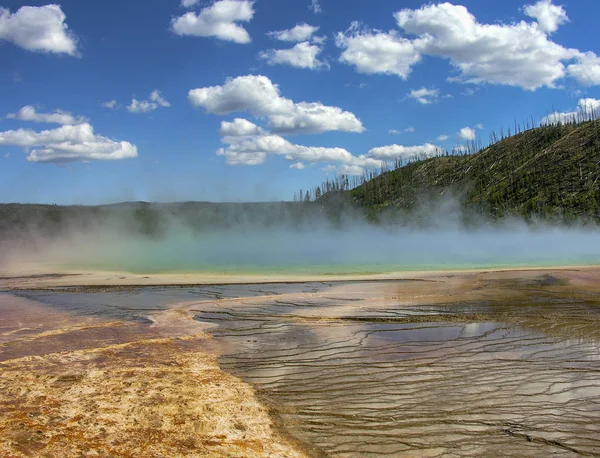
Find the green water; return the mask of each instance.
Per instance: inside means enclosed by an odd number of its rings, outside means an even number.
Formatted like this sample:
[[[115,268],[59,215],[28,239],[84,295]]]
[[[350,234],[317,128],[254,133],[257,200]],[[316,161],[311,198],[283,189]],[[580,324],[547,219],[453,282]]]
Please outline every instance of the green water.
[[[600,233],[596,231],[571,230],[519,231],[476,231],[394,232],[378,230],[365,231],[313,232],[275,232],[229,233],[194,236],[175,234],[159,240],[142,239],[95,240],[54,251],[46,258],[46,262],[62,269],[120,271],[142,274],[172,273],[257,274],[268,275],[323,275],[374,274],[400,271],[473,269],[589,265],[600,265]]]

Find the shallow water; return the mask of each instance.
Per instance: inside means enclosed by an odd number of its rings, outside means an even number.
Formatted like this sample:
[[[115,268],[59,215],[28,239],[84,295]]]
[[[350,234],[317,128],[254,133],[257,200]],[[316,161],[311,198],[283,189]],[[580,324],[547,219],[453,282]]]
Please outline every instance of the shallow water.
[[[519,224],[503,228],[480,228],[467,231],[447,222],[434,229],[386,228],[351,224],[344,230],[323,229],[248,228],[244,230],[225,230],[215,233],[196,234],[174,229],[159,238],[134,237],[122,234],[83,235],[41,247],[28,261],[21,255],[16,257],[22,261],[48,265],[45,271],[68,270],[81,270],[124,271],[136,273],[196,273],[251,274],[323,274],[378,273],[396,271],[432,270],[529,266],[594,265],[600,261],[600,242],[596,228],[545,228],[533,229]]]
[[[254,306],[199,308],[199,319],[220,324],[213,334],[231,344],[231,350],[221,358],[221,366],[255,385],[285,429],[295,438],[311,445],[316,455],[346,457],[393,456],[557,456],[600,455],[600,344],[594,339],[571,338],[568,331],[550,336],[534,328],[535,305],[523,308],[525,328],[517,324],[491,321],[471,321],[473,313],[495,315],[486,303],[424,307],[386,307],[361,316],[307,318],[307,309],[320,306],[306,302],[288,303],[267,300]],[[553,313],[562,315],[556,322],[577,324],[580,314],[590,315],[589,304],[553,304]]]
[[[416,305],[389,298],[378,302],[371,293],[381,288],[394,288],[402,283],[366,284],[347,293],[343,284],[330,291],[331,283],[313,283],[289,285],[238,285],[168,288],[142,288],[116,293],[21,292],[26,296],[76,314],[140,320],[177,302],[195,301],[191,306],[198,320],[219,325],[211,330],[222,350],[220,366],[254,385],[284,431],[307,446],[315,456],[357,457],[396,456],[600,456],[600,308],[596,298],[582,299],[546,290],[554,284],[550,276],[523,286],[517,282],[504,284],[505,289],[526,289],[526,295]],[[417,287],[426,292],[430,287],[425,282]]]

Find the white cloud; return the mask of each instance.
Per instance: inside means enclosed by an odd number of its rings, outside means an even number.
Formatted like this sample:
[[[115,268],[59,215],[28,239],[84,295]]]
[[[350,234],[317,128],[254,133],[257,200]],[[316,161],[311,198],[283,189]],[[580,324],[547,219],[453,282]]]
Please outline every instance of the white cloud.
[[[259,165],[264,163],[267,157],[267,153],[263,152],[241,152],[231,151],[228,149],[219,149],[216,154],[219,156],[224,156],[226,159],[226,163],[230,165],[245,165],[250,166]]]
[[[315,163],[336,163],[336,168],[341,166],[353,167],[361,173],[366,168],[379,168],[384,164],[382,160],[364,155],[360,156],[354,156],[344,148],[332,147],[304,146],[292,143],[280,136],[265,132],[253,137],[235,137],[231,136],[223,138],[223,142],[229,145],[217,151],[217,155],[225,157],[227,163],[231,165],[258,165],[264,163],[269,154],[282,156],[287,160],[295,163],[293,168],[301,168],[297,163],[301,163],[304,168],[304,162]]]
[[[165,107],[170,107],[170,103],[163,98],[159,90],[154,90],[150,95],[150,99],[151,101],[156,103],[160,106]]]
[[[172,20],[171,27],[172,31],[179,35],[186,35],[204,37],[215,37],[222,40],[243,44],[250,43],[251,38],[247,31],[236,22],[249,22],[254,17],[254,1],[246,0],[218,0],[212,5],[201,10],[199,14],[193,12],[189,12]]]
[[[311,147],[293,144],[279,135],[266,134],[232,143],[224,151],[230,154],[235,153],[259,153],[283,155],[287,159],[291,161],[303,160],[313,162],[347,162],[352,161],[353,155],[344,149],[340,148]]]
[[[327,37],[325,36],[313,36],[311,40],[311,42],[315,44],[322,45],[327,41]]]
[[[309,4],[309,8],[313,13],[317,14],[322,13],[322,8],[319,0],[311,0],[311,3]]]
[[[391,135],[400,135],[404,133],[413,133],[415,132],[415,128],[411,126],[409,127],[408,127],[403,130],[392,129],[387,132]]]
[[[71,113],[58,110],[52,113],[38,113],[33,106],[24,106],[16,113],[11,113],[7,115],[7,118],[23,121],[27,121],[43,123],[51,123],[67,125],[81,124],[82,123],[87,122],[86,118],[79,116],[73,116]]]
[[[265,132],[260,127],[253,123],[245,119],[240,118],[236,118],[233,122],[222,121],[220,130],[220,134],[225,137],[242,137],[255,136],[263,134]],[[230,143],[227,140],[226,143]]]
[[[576,63],[570,64],[567,68],[567,73],[581,84],[587,86],[600,85],[600,58],[594,52],[580,53],[576,59]]]
[[[365,171],[363,167],[356,165],[349,165],[345,164],[339,167],[330,169],[330,171],[335,171],[340,174],[351,176],[361,176],[363,175]]]
[[[501,84],[516,86],[531,90],[544,86],[553,87],[556,80],[562,78],[565,74],[564,60],[570,60],[576,56],[577,51],[567,49],[549,40],[547,34],[535,23],[520,22],[511,24],[481,24],[464,6],[443,3],[426,5],[417,10],[403,9],[395,14],[398,25],[407,33],[418,36],[413,43],[421,53],[450,59],[454,66],[460,71],[460,75],[456,80],[465,82]]]
[[[114,99],[106,102],[104,102],[100,105],[105,108],[110,109],[116,110],[116,109],[120,108],[120,104],[115,100]]]
[[[131,102],[126,109],[132,113],[145,113],[150,112],[154,110],[158,107],[155,103],[145,100],[139,102],[137,99],[133,98]]]
[[[480,23],[465,6],[448,3],[427,4],[418,9],[403,9],[394,15],[399,26],[409,38],[393,31],[362,30],[356,21],[345,33],[337,33],[336,43],[343,50],[339,61],[356,66],[357,72],[392,74],[406,79],[414,66],[426,55],[449,60],[459,74],[448,79],[454,82],[478,84],[484,83],[514,86],[529,90],[534,90],[543,87],[557,88],[557,81],[567,76],[573,77],[582,84],[589,85],[600,84],[600,58],[592,52],[584,53],[576,49],[568,49],[550,40],[548,34],[568,20],[563,8],[544,0],[525,8],[526,13],[536,18],[536,22],[519,21],[507,24],[499,23],[490,24]]]
[[[476,134],[475,130],[469,127],[465,127],[460,130],[459,134],[459,138],[462,140],[467,141],[471,141],[475,140],[476,136]]]
[[[579,99],[577,110],[566,112],[554,112],[542,119],[541,124],[570,123],[574,121],[578,122],[583,120],[596,119],[600,118],[600,100],[592,98]]]
[[[197,4],[201,0],[182,0],[180,5],[186,8],[189,8]]]
[[[27,129],[22,129],[0,132],[0,146],[6,146],[11,145],[25,148],[29,153],[27,159],[32,162],[64,162],[102,160],[116,160],[137,157],[137,150],[136,146],[124,141],[118,142],[94,133],[93,127],[87,123],[75,125],[65,125],[55,129],[38,132]]]
[[[310,133],[319,133],[330,131],[363,132],[364,128],[360,120],[353,114],[336,107],[324,105],[319,102],[302,102],[296,103],[289,99],[280,96],[278,85],[272,83],[270,79],[264,76],[248,75],[226,80],[224,85],[194,89],[189,91],[188,98],[191,104],[197,107],[202,107],[210,113],[219,114],[248,111],[255,116],[267,118],[269,127],[273,132],[287,134]]]
[[[435,103],[439,97],[439,89],[428,89],[424,87],[416,90],[412,89],[408,95],[410,98],[414,98],[419,103],[424,105],[429,104]]]
[[[405,146],[396,144],[373,148],[368,153],[369,157],[382,160],[388,160],[397,158],[402,159],[426,158],[435,156],[441,149],[433,144],[427,143],[426,144],[414,146]]]
[[[540,30],[549,33],[555,32],[559,27],[561,25],[569,21],[569,19],[563,7],[552,4],[552,0],[542,0],[532,5],[526,5],[523,12],[528,16],[535,19],[538,23]]]
[[[445,141],[449,139],[449,136],[447,135],[441,135],[437,137],[437,140],[440,141]]]
[[[129,106],[127,106],[127,110],[133,113],[147,113],[155,110],[159,107],[170,107],[170,103],[162,97],[160,91],[154,90],[150,95],[148,100],[144,100],[140,101],[134,98],[132,100]]]
[[[59,5],[51,4],[39,7],[23,6],[12,15],[8,9],[0,7],[0,40],[7,40],[29,51],[65,54],[77,56],[77,40],[75,36],[69,29],[65,22],[66,16]]]
[[[580,109],[587,112],[596,111],[600,110],[600,100],[595,99],[591,98],[586,98],[584,99],[580,99],[578,105]]]
[[[259,57],[271,65],[282,64],[300,68],[315,69],[326,68],[329,66],[324,62],[319,60],[318,56],[322,50],[322,46],[312,45],[308,42],[302,42],[289,49],[283,49],[277,50],[273,49],[259,53]]]
[[[301,162],[296,162],[298,163],[294,163],[289,166],[292,169],[302,170],[305,169],[305,165]]]
[[[387,33],[375,30],[361,30],[360,23],[354,22],[345,33],[340,32],[336,34],[336,45],[343,50],[339,60],[343,63],[355,66],[358,72],[368,74],[381,73],[398,76],[405,79],[409,76],[413,65],[420,61],[421,57],[411,41],[398,35],[394,30]]]
[[[480,129],[480,130],[484,128],[483,124],[482,123],[478,123],[475,127],[478,129]]]
[[[312,26],[305,23],[301,23],[290,29],[275,31],[266,34],[271,38],[276,39],[281,41],[292,42],[302,42],[310,40],[314,33],[319,30],[319,26]]]

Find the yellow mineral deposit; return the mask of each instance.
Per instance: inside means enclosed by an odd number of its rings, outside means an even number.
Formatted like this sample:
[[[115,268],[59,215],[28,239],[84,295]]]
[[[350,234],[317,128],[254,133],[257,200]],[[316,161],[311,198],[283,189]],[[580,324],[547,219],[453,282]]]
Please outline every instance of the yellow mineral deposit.
[[[0,314],[0,456],[208,457],[395,456],[401,457],[462,456],[595,456],[600,454],[600,312],[600,268],[574,268],[408,273],[336,278],[274,277],[269,284],[254,276],[236,280],[220,276],[142,276],[80,272],[76,275],[26,275],[1,279]]]

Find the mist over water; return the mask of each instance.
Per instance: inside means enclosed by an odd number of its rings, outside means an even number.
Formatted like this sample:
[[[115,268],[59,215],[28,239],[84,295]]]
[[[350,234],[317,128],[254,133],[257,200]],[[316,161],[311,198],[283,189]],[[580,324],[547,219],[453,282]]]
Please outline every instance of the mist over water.
[[[544,226],[532,228],[520,223],[506,224],[501,227],[482,227],[467,229],[453,224],[443,228],[384,227],[362,223],[333,228],[325,225],[308,227],[277,226],[273,227],[243,226],[197,232],[178,224],[171,225],[158,236],[150,237],[111,226],[85,230],[71,229],[51,238],[37,237],[34,244],[13,245],[4,260],[4,270],[20,263],[44,265],[49,269],[110,270],[137,273],[181,272],[313,274],[374,273],[411,270],[596,264],[600,262],[600,234],[596,228],[561,228]]]

